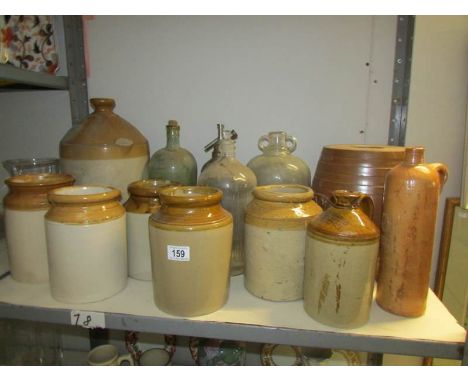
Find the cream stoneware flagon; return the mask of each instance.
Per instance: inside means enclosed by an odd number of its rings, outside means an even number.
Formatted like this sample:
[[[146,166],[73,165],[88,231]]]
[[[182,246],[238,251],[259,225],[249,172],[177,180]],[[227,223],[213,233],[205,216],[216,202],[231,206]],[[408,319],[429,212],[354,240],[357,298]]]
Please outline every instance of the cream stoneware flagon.
[[[313,201],[313,191],[308,187],[302,185],[293,184],[289,185],[277,185],[261,186],[254,188],[254,200],[247,206],[245,218],[245,237],[246,265],[244,282],[247,290],[256,296],[265,299],[275,301],[289,301],[302,299],[303,295],[304,255],[307,223],[323,210]]]
[[[332,206],[316,217],[308,224],[305,257],[304,284],[304,309],[312,318],[326,325],[342,328],[350,328],[362,326],[368,321],[373,294],[377,257],[379,246],[379,230],[371,220],[359,207],[363,199],[371,200],[363,193],[338,190],[333,193],[331,200]]]
[[[102,184],[109,185],[118,189],[121,193],[123,201],[127,199],[127,185],[134,181],[148,178],[149,146],[148,141],[135,127],[112,111],[115,107],[115,101],[110,98],[92,98],[90,102],[94,110],[80,125],[69,130],[60,142],[60,159],[62,171],[75,177],[77,185]]]
[[[216,188],[200,186],[168,187],[160,191],[161,208],[150,219],[150,242],[152,266],[154,298],[156,306],[167,313],[178,316],[197,316],[207,314],[217,310],[225,304],[228,296],[230,263],[233,229],[232,215],[221,206],[222,192]]]
[[[72,185],[75,180],[70,175],[50,173],[16,175],[4,181],[8,185],[9,191],[3,200],[4,206],[4,211],[6,238],[9,263],[12,278],[19,282],[30,283],[48,282],[49,278],[46,241],[46,235],[44,225],[44,217],[50,206],[47,197],[47,193],[55,188]]]
[[[114,295],[123,289],[127,283],[127,256],[125,210],[119,201],[120,197],[120,191],[109,186],[78,186],[59,188],[50,192],[48,196],[52,206],[45,217],[51,293],[54,298],[60,301],[68,303],[85,303],[103,300]]]

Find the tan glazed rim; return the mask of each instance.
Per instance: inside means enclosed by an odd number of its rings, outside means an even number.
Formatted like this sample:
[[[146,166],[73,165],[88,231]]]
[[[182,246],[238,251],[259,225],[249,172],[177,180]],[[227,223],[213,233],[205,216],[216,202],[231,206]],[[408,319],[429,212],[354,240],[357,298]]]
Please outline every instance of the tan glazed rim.
[[[49,201],[52,203],[69,204],[83,204],[104,202],[114,200],[119,200],[121,193],[118,189],[110,186],[96,185],[80,185],[76,186],[63,187],[52,190],[48,194]]]
[[[279,184],[277,185],[269,185],[259,186],[255,187],[253,193],[256,198],[261,200],[275,202],[282,202],[297,203],[306,202],[312,200],[314,195],[313,190],[309,187],[303,185],[297,184]]]
[[[59,173],[39,173],[35,174],[31,173],[32,174],[27,174],[17,175],[6,179],[5,182],[9,187],[22,188],[26,189],[47,186],[52,186],[64,184],[68,184],[75,181],[71,175]]]
[[[174,186],[170,187],[165,187],[159,191],[159,197],[162,205],[169,205],[174,207],[201,206],[215,205],[221,202],[223,194],[221,190],[213,187],[203,186]]]
[[[160,193],[161,189],[170,186],[175,186],[178,184],[169,180],[161,179],[146,179],[144,180],[140,180],[132,182],[128,186],[128,190],[129,194],[136,196],[147,197],[158,197],[159,193]]]

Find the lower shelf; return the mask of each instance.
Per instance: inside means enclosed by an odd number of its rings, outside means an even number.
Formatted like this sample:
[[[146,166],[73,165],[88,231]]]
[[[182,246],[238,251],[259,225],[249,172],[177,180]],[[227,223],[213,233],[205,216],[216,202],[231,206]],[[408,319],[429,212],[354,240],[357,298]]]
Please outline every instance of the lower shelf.
[[[171,316],[159,310],[153,302],[152,283],[130,279],[125,289],[109,299],[95,303],[70,305],[58,302],[51,297],[48,283],[32,285],[15,282],[9,275],[0,280],[0,317],[30,320],[74,325],[71,315],[72,310],[103,312],[105,317],[105,328],[164,333],[178,335],[233,339],[254,342],[345,349],[378,353],[387,353],[435,357],[439,358],[462,359],[465,344],[466,332],[457,322],[435,295],[430,290],[426,314],[418,318],[405,318],[393,315],[382,310],[374,301],[372,305],[370,320],[365,326],[350,330],[335,329],[321,324],[310,318],[303,309],[302,301],[277,303],[262,300],[251,295],[244,289],[242,276],[232,277],[229,299],[223,308],[209,315],[191,318],[183,318]]]

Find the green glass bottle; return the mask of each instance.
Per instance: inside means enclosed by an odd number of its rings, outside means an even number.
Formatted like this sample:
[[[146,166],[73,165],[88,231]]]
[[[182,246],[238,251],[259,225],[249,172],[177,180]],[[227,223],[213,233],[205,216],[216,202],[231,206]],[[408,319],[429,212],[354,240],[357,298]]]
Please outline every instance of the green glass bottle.
[[[149,163],[149,179],[164,179],[179,183],[182,185],[197,185],[197,164],[193,155],[187,150],[180,146],[180,127],[177,121],[173,120],[169,120],[167,127],[166,125],[167,143],[165,147],[155,152],[152,156]]]

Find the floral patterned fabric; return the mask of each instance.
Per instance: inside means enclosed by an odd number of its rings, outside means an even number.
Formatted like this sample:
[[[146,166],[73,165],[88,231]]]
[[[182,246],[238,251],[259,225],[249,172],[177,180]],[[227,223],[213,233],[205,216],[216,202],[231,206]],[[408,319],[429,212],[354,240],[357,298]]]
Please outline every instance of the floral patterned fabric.
[[[56,50],[52,20],[52,16],[0,16],[3,20],[0,23],[0,63],[5,64],[10,64],[16,67],[37,72],[45,72],[51,74],[56,74],[58,67],[58,58]]]

